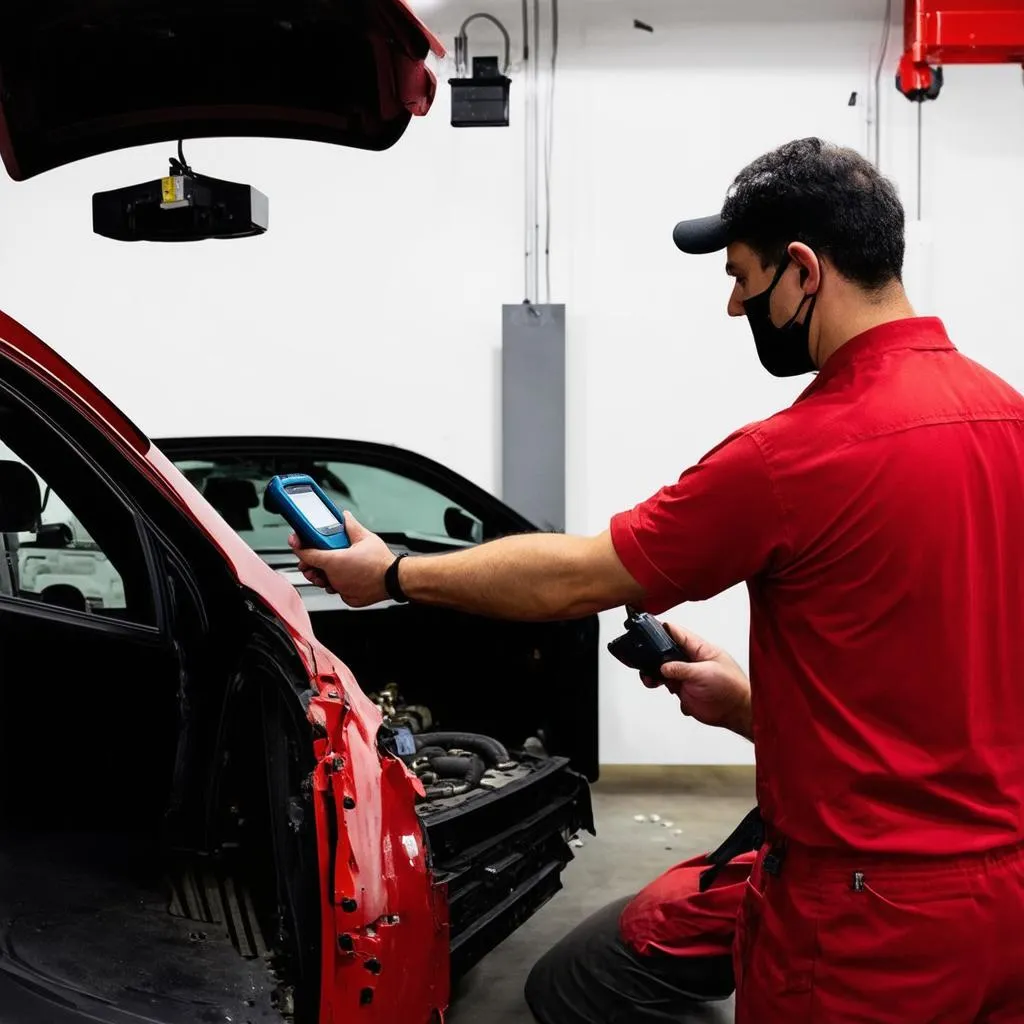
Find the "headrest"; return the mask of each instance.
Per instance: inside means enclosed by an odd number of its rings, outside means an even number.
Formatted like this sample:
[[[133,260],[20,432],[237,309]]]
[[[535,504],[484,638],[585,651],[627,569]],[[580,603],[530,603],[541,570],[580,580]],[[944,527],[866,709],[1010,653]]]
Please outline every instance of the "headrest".
[[[222,476],[212,476],[207,479],[203,490],[204,496],[216,509],[229,508],[237,509],[241,508],[250,509],[258,507],[259,503],[257,490],[253,481],[242,478]]]
[[[231,528],[237,531],[251,531],[253,527],[249,511],[259,506],[259,500],[255,484],[250,480],[244,478],[224,476],[212,476],[207,479],[203,492],[205,498],[223,518]]]
[[[34,532],[38,528],[41,511],[41,492],[39,482],[34,473],[22,462],[13,460],[0,460],[0,533]]]

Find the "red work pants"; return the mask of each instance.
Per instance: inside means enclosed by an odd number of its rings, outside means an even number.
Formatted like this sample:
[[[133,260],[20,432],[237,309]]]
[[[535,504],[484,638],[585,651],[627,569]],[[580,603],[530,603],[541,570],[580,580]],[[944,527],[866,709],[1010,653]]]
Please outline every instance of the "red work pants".
[[[809,851],[790,845],[776,874],[765,870],[766,848],[758,855],[740,907],[734,951],[737,1005],[736,1024],[1024,1024],[1024,846],[982,855],[907,862]]]

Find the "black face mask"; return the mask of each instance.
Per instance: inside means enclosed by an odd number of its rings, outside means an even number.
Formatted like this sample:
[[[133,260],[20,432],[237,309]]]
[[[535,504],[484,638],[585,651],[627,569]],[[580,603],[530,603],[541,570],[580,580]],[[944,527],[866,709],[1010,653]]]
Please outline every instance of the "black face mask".
[[[754,338],[758,356],[763,367],[772,375],[778,377],[795,376],[818,370],[809,353],[809,331],[817,294],[804,296],[790,320],[779,328],[771,320],[770,303],[772,293],[792,259],[787,255],[780,265],[769,287],[761,293],[746,300],[743,304]],[[808,299],[810,303],[807,316],[802,324],[795,322]]]

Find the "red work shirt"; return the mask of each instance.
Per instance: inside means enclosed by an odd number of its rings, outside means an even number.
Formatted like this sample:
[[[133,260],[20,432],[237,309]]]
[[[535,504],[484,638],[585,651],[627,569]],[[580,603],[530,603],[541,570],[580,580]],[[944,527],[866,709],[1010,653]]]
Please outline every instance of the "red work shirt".
[[[758,798],[766,821],[796,843],[895,854],[963,853],[1024,840],[1024,398],[1004,381],[956,351],[938,319],[916,317],[873,328],[839,348],[792,407],[732,435],[669,487],[611,522],[612,541],[625,566],[647,590],[646,610],[659,614],[682,602],[704,600],[745,580],[751,604],[750,658]]]

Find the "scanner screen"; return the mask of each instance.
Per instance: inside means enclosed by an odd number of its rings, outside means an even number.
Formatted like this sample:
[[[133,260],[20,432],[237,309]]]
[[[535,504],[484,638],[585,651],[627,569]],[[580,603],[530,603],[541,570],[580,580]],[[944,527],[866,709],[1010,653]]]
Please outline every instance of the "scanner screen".
[[[320,530],[338,526],[340,522],[314,491],[305,491],[290,491],[289,495],[297,507],[309,521],[315,529]]]

